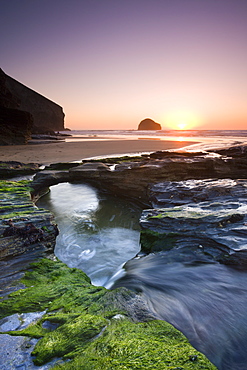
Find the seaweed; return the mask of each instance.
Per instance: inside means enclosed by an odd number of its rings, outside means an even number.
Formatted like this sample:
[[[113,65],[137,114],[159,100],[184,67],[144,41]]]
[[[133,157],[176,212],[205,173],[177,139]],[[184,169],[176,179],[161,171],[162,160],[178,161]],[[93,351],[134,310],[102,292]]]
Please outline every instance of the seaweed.
[[[75,268],[70,268],[58,260],[43,259],[32,264],[22,280],[26,287],[10,295],[8,299],[0,302],[1,318],[14,313],[39,311],[46,310],[46,314],[37,322],[23,330],[7,332],[11,335],[23,335],[31,337],[40,338],[33,352],[35,365],[42,365],[57,357],[67,360],[62,364],[55,365],[53,369],[75,370],[80,369],[95,369],[99,370],[114,369],[204,369],[212,370],[216,368],[203,355],[195,350],[188,342],[184,335],[164,321],[154,320],[147,322],[134,322],[128,317],[128,313],[118,307],[116,298],[114,303],[114,296],[127,294],[125,287],[110,291],[104,288],[91,285],[90,280],[84,272]],[[45,321],[49,321],[55,328],[54,330],[46,329],[43,325]]]

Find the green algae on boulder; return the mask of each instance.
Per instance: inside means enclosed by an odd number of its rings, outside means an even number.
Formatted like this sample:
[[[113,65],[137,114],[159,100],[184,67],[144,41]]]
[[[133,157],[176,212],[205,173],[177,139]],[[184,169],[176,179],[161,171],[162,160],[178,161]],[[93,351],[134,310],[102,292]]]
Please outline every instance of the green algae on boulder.
[[[54,250],[55,239],[58,232],[57,227],[53,219],[53,215],[48,211],[42,209],[38,209],[31,200],[30,192],[32,189],[30,186],[30,181],[23,180],[21,181],[0,181],[0,259],[21,254],[35,250]]]
[[[46,314],[36,323],[23,330],[7,332],[11,335],[23,335],[40,339],[33,352],[35,365],[41,365],[56,357],[61,357],[70,361],[53,367],[53,369],[86,369],[108,370],[113,369],[200,369],[212,370],[216,368],[200,353],[195,350],[181,333],[165,322],[156,320],[145,322],[134,322],[128,318],[128,313],[120,303],[121,299],[128,299],[128,291],[124,288],[110,291],[102,287],[94,287],[85,273],[75,268],[71,269],[61,262],[45,259],[33,264],[23,280],[26,288],[11,294],[9,299],[0,302],[0,318],[19,312],[42,311],[46,310]],[[54,325],[53,330],[43,325],[47,321]]]

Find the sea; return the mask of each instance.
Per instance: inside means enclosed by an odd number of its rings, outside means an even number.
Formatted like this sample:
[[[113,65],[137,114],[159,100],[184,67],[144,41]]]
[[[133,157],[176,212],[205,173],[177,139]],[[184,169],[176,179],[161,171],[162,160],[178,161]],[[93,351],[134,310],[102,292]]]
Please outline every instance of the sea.
[[[199,138],[208,137],[220,138],[225,137],[235,138],[244,137],[247,139],[247,130],[160,130],[156,131],[148,130],[72,130],[70,131],[62,131],[60,132],[66,134],[74,136],[72,138],[81,137],[83,139],[102,137],[101,138],[113,137],[121,139],[125,138],[129,139],[133,138],[134,139],[145,137],[150,138],[157,138],[165,140],[168,138],[173,137]]]
[[[187,151],[208,150],[208,149],[221,148],[228,146],[234,145],[247,144],[247,130],[161,130],[157,131],[127,130],[72,130],[70,131],[62,131],[59,133],[63,134],[66,142],[85,141],[91,140],[95,141],[120,140],[157,140],[187,142],[195,142],[195,144],[182,148]]]

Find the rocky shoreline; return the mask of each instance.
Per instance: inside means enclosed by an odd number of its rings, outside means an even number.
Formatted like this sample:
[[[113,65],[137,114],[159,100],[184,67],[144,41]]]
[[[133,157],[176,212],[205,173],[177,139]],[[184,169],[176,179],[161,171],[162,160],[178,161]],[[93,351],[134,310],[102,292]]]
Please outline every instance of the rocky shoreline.
[[[109,163],[105,160],[106,163],[99,162],[88,162],[81,164],[76,163],[73,167],[68,170],[62,170],[58,169],[54,166],[38,173],[35,177],[32,186],[34,189],[33,195],[38,194],[40,190],[46,186],[50,186],[62,182],[85,182],[93,185],[101,190],[104,189],[114,195],[138,200],[144,204],[150,203],[148,199],[150,185],[164,181],[182,181],[190,179],[205,179],[214,178],[221,179],[225,178],[236,179],[241,179],[246,178],[247,161],[246,146],[235,148],[236,154],[234,154],[232,148],[230,156],[225,153],[221,155],[216,152],[212,153],[201,153],[175,152],[167,151],[154,153],[147,156],[145,155],[134,160],[130,157],[122,162],[115,164]]]
[[[38,210],[33,203],[53,185],[63,182],[86,182],[114,195],[134,200],[146,208],[140,220],[142,228],[141,239],[142,252],[146,254],[167,250],[172,246],[179,249],[187,248],[189,239],[191,251],[199,257],[245,269],[247,258],[244,250],[239,251],[237,246],[244,244],[247,234],[247,222],[245,214],[235,209],[238,202],[246,203],[247,146],[236,147],[223,151],[208,153],[189,153],[159,152],[133,159],[129,158],[119,160],[70,164],[58,164],[42,169],[36,164],[25,164],[1,163],[1,177],[6,178],[28,173],[37,173],[31,183],[2,181],[1,202],[0,243],[1,247],[1,263],[7,264],[12,260],[20,258],[19,266],[30,255],[24,269],[29,269],[29,262],[37,260],[42,256],[51,254],[55,244],[57,229],[51,214],[43,210]],[[89,303],[87,310],[97,302],[101,305],[92,313],[98,317],[96,312],[101,311],[100,323],[97,330],[92,332],[90,338],[97,336],[106,327],[114,325],[118,322],[124,333],[123,322],[113,318],[123,312],[125,325],[127,320],[146,321],[152,318],[140,296],[123,289],[110,292],[98,286],[94,293],[83,292],[84,299]],[[26,281],[21,283],[28,287],[16,295],[14,293],[0,303],[1,309],[5,307],[2,317],[30,312],[45,312],[32,327],[36,330],[35,336],[31,329],[24,329],[25,335],[37,338],[44,337],[40,342],[45,344],[51,334],[59,336],[63,326],[70,325],[71,317],[79,310],[75,296],[69,310],[70,314],[62,319],[55,314],[51,322],[59,323],[60,329],[38,329],[51,313],[58,308],[63,312],[65,303],[56,304],[52,295],[47,294],[47,299],[43,298],[44,292],[34,299],[45,301],[36,306],[25,301],[33,291]],[[40,365],[56,357],[73,358],[71,366],[67,362],[63,363],[64,368],[79,368],[76,358],[82,354],[73,354],[68,350],[53,352],[47,357],[44,347],[38,345],[34,351],[37,358],[36,363]],[[45,284],[55,284],[53,289],[57,289],[55,275],[52,275],[56,268],[62,269],[61,277],[68,269],[54,260],[43,264],[43,273],[38,261],[34,270],[40,271],[40,277],[30,275],[33,285],[40,284],[42,274],[52,274]],[[14,267],[12,274],[15,278],[1,276],[2,287],[7,295],[19,288],[12,288],[13,282],[18,281],[23,274]],[[109,367],[105,362],[92,368],[92,355],[87,359],[91,365],[83,368],[108,369],[112,368],[121,369],[120,365],[109,360]],[[201,357],[197,368],[191,359],[194,368],[214,369],[212,365]],[[211,242],[205,244],[204,225],[210,225]],[[11,330],[8,326],[7,335],[20,335],[16,332],[22,329],[17,323]],[[90,287],[90,283],[84,275],[80,283]],[[102,312],[110,310],[114,307],[114,314],[102,316]],[[236,246],[229,245],[229,239],[234,235]],[[28,359],[29,363],[23,362],[27,369],[35,368]],[[22,362],[21,360],[10,368],[16,369]],[[139,369],[132,364],[122,368]],[[224,214],[218,214],[219,208],[227,210]],[[173,364],[182,365],[176,357]],[[150,363],[144,368],[153,369],[153,365]],[[83,344],[88,348],[91,339]],[[94,298],[100,292],[100,301]],[[103,336],[99,341],[110,340]],[[192,208],[199,205],[200,211]],[[212,203],[219,205],[212,209]],[[151,351],[148,355],[153,362]],[[217,247],[212,247],[212,239]],[[73,281],[76,285],[78,290],[78,281]],[[119,355],[113,359],[118,362]],[[61,288],[65,291],[69,293],[69,289]],[[112,320],[107,325],[105,320]]]

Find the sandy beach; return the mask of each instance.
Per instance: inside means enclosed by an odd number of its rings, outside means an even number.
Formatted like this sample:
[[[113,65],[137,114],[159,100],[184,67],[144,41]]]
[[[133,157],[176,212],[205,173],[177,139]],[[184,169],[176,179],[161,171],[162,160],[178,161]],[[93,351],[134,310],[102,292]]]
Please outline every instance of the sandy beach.
[[[37,163],[46,165],[53,163],[78,161],[80,160],[97,156],[117,155],[119,154],[147,152],[170,149],[178,149],[194,143],[196,142],[178,141],[152,140],[112,140],[95,140],[68,142],[58,142],[22,145],[0,146],[0,161],[17,161],[25,163]]]

